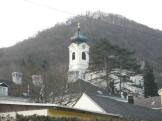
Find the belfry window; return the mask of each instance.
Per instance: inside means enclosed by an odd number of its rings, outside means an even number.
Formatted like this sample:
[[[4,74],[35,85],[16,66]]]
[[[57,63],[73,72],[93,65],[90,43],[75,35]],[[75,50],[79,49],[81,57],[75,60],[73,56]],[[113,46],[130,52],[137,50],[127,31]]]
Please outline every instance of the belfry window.
[[[82,52],[82,59],[85,60],[86,60],[86,56],[85,52]]]
[[[72,55],[72,60],[75,60],[75,52],[73,52]]]

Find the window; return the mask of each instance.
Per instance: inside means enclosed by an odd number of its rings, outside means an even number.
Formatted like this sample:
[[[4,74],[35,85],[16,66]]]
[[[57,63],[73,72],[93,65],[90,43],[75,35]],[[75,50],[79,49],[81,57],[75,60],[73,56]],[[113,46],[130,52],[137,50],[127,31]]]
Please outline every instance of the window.
[[[82,59],[85,60],[86,60],[86,56],[85,52],[82,52]]]
[[[72,60],[75,60],[75,52],[73,52],[72,55]]]

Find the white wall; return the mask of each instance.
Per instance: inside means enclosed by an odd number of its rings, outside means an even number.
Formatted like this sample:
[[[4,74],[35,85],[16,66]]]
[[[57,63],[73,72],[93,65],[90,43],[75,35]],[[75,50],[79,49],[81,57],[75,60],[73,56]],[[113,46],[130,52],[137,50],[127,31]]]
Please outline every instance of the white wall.
[[[8,87],[0,86],[0,96],[8,96]]]
[[[88,68],[89,62],[89,45],[86,43],[85,42],[78,44],[74,43],[70,44],[69,49],[69,71],[75,71],[86,70]],[[82,52],[85,52],[86,54],[86,60],[82,60]],[[72,60],[72,53],[75,52],[75,60]]]
[[[76,104],[75,103],[74,108],[83,109],[84,110],[98,112],[102,113],[106,113],[99,105],[92,100],[89,96],[84,93],[83,94]]]
[[[23,115],[24,116],[28,116],[36,114],[36,115],[47,116],[48,114],[48,109],[41,109],[39,110],[34,110],[22,111],[12,112],[0,113],[0,116],[7,116],[8,115],[14,118],[16,118],[16,114]]]

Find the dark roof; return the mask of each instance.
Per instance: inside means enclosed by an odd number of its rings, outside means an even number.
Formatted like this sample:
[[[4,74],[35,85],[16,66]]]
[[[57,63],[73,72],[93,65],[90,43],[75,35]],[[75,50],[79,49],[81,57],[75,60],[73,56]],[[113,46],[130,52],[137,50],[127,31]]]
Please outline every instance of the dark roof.
[[[130,104],[122,102],[112,99],[111,99],[108,97],[96,95],[88,94],[88,96],[92,99],[101,107],[108,113],[118,114],[126,118],[130,118],[144,120],[162,120],[162,113],[159,111],[158,111],[151,109],[143,107],[138,106],[133,104]]]
[[[87,42],[88,38],[85,36],[79,31],[75,33],[73,37],[71,37],[71,41],[77,43]]]
[[[71,106],[75,105],[76,101],[78,101],[81,95],[81,93],[85,93],[84,92],[93,100],[102,108],[108,113],[119,115],[120,115],[126,118],[131,118],[143,120],[153,120],[153,119],[157,121],[160,120],[162,120],[162,113],[159,111],[158,111],[151,109],[139,106],[132,104],[127,103],[127,101],[122,100],[116,97],[108,96],[108,92],[105,90],[95,86],[90,83],[80,79],[76,81],[79,82],[80,88],[80,93],[76,94],[78,96],[73,96],[75,97],[75,101],[73,100],[74,98],[69,99],[74,101]],[[68,101],[70,102],[71,101],[67,100]],[[102,95],[101,93],[102,91]]]
[[[5,83],[3,82],[1,83],[0,81],[0,86],[7,87],[9,86]]]
[[[83,80],[79,79],[78,81],[80,84],[81,91],[84,92],[91,94],[97,94],[108,95],[108,92],[107,91],[92,84]]]
[[[144,106],[142,107],[147,107],[152,109],[156,109],[160,110],[161,105],[161,101],[160,96],[156,96],[154,97],[145,98],[143,97],[138,98],[140,97],[134,98],[134,103],[137,105]]]
[[[9,86],[13,84],[13,82],[9,80],[4,80],[0,79],[0,83],[4,83],[8,85]]]
[[[108,92],[105,90],[95,86],[88,82],[84,81],[80,79],[78,80],[77,80],[75,84],[74,83],[72,87],[69,87],[73,89],[74,89],[76,85],[77,88],[78,89],[73,92],[69,92],[63,96],[58,96],[55,101],[56,104],[59,104],[71,106],[75,105],[75,104],[80,98],[84,92],[91,94],[93,94],[98,95],[102,93],[104,95],[108,95]],[[79,87],[77,86],[78,84],[79,86]]]

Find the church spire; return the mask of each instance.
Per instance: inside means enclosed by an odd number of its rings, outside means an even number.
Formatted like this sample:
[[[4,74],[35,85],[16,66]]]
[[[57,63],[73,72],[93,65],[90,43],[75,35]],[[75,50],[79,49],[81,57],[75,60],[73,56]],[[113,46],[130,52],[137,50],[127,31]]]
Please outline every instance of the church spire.
[[[88,40],[86,36],[83,35],[80,31],[80,23],[78,21],[77,26],[77,31],[74,36],[73,36],[69,39],[73,40],[71,41],[74,42],[78,43],[87,42],[87,40]]]
[[[80,25],[79,21],[77,26],[78,30],[78,36],[80,33]]]

